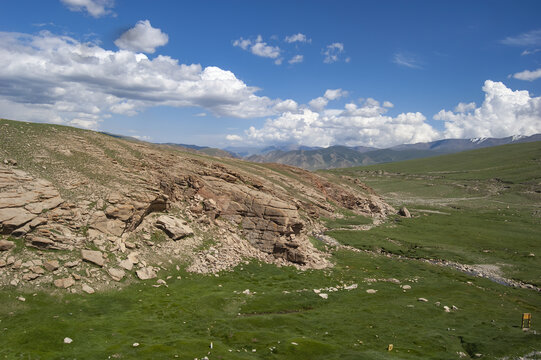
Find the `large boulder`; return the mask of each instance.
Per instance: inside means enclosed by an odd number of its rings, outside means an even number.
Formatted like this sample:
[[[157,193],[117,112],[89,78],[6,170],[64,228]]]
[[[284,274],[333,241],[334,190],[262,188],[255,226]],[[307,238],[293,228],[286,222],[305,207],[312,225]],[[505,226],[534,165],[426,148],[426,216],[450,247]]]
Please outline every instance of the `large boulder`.
[[[187,236],[193,235],[193,230],[188,226],[186,222],[180,219],[171,216],[165,215],[161,215],[156,221],[156,226],[164,231],[170,238],[174,240],[178,240]]]
[[[157,275],[153,268],[151,267],[145,267],[136,271],[136,273],[139,279],[144,280],[152,279],[157,277]]]
[[[75,280],[71,277],[66,277],[68,278],[63,278],[54,280],[54,285],[59,288],[68,288],[74,285],[75,284]]]
[[[81,251],[81,255],[83,260],[97,265],[101,267],[103,267],[105,262],[102,252],[93,250],[88,250],[84,249],[82,250]]]

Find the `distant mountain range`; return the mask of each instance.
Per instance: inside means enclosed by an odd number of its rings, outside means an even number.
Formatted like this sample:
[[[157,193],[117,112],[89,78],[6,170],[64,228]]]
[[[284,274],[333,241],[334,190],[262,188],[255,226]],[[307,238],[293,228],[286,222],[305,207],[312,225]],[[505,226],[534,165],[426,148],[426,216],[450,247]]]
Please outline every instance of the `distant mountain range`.
[[[246,160],[254,162],[273,162],[295,166],[310,170],[326,169],[367,165],[428,157],[506,144],[515,143],[541,141],[541,133],[530,136],[514,136],[503,138],[447,139],[424,143],[398,145],[387,149],[380,149],[360,147],[333,146],[326,148],[321,148],[286,150],[280,149],[268,151],[245,157]]]
[[[541,141],[541,133],[529,136],[513,136],[502,138],[443,139],[431,142],[398,145],[385,149],[380,149],[362,146],[350,147],[338,145],[325,148],[290,144],[278,146],[260,147],[229,147],[221,149],[203,146],[185,144],[165,143],[160,145],[174,146],[182,148],[186,151],[204,154],[217,157],[232,158],[242,158],[251,162],[268,163],[277,163],[290,165],[310,170],[314,170],[338,168],[369,165],[429,157],[507,144]],[[102,132],[103,134],[122,139],[138,140],[131,137]]]

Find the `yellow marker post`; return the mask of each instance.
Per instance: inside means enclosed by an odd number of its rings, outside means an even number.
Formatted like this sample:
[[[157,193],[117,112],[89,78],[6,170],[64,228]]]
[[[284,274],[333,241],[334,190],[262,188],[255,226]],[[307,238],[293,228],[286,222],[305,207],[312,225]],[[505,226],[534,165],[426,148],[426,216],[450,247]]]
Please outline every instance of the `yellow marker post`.
[[[522,316],[522,323],[521,325],[522,329],[529,329],[531,325],[531,313],[523,313]]]

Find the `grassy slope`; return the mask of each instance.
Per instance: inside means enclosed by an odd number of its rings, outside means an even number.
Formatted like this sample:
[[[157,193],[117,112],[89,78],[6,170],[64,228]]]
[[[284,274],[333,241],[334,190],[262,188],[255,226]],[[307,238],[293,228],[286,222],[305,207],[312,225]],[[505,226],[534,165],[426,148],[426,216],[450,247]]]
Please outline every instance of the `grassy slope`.
[[[538,348],[539,336],[521,331],[519,324],[521,312],[532,312],[534,320],[540,316],[539,295],[531,291],[509,289],[486,280],[473,278],[454,271],[416,262],[402,262],[369,255],[340,251],[335,256],[337,267],[330,271],[299,272],[294,269],[252,264],[217,277],[188,274],[172,270],[168,288],[152,288],[150,282],[130,286],[122,291],[82,296],[75,294],[56,297],[39,292],[36,296],[25,294],[26,302],[17,302],[14,297],[20,295],[10,291],[0,292],[0,358],[146,358],[201,358],[208,355],[210,359],[360,359],[408,359],[423,358],[456,359],[458,351],[470,354],[481,353],[487,358],[524,354]],[[359,288],[351,291],[330,292],[327,301],[321,298],[310,289],[337,285],[339,281],[359,283]],[[361,283],[366,278],[385,278],[395,277],[412,286],[408,292],[389,282]],[[443,311],[443,305],[455,305],[460,309],[449,314]],[[73,338],[73,344],[63,344],[64,337]],[[377,293],[372,295],[365,293],[368,288],[377,289]],[[394,345],[393,353],[385,351],[389,343]],[[426,297],[430,302],[417,302],[417,297]],[[241,294],[247,288],[255,295]],[[136,349],[131,345],[136,342],[141,344]]]
[[[90,295],[57,293],[51,295],[48,288],[25,294],[13,289],[0,290],[0,358],[65,359],[141,358],[146,359],[174,358],[247,359],[415,359],[420,358],[457,359],[460,351],[473,356],[478,352],[488,359],[522,355],[540,349],[540,335],[520,330],[520,313],[533,313],[533,330],[540,331],[537,319],[541,318],[541,302],[539,293],[528,290],[513,289],[451,270],[415,261],[399,261],[372,254],[339,251],[333,254],[334,269],[303,272],[254,263],[239,267],[218,277],[197,275],[175,270],[175,263],[159,274],[162,279],[172,275],[167,287],[153,288],[153,280],[128,286],[122,290]],[[377,175],[356,169],[348,170],[347,174],[362,177],[398,204],[411,199],[428,200],[421,203],[407,203],[417,216],[420,209],[438,210],[451,215],[431,214],[388,224],[367,232],[346,232],[334,235],[341,241],[360,247],[384,247],[410,255],[429,256],[486,262],[503,261],[524,266],[523,273],[517,272],[516,278],[529,279],[528,268],[539,269],[535,258],[521,256],[529,245],[529,237],[538,233],[538,220],[530,215],[539,205],[539,201],[521,193],[532,186],[520,170],[508,170],[526,184],[507,184],[511,187],[496,195],[492,190],[498,184],[469,177],[457,186],[456,172],[434,178],[425,174],[432,169],[419,164],[418,175]],[[311,290],[341,284],[359,283],[359,288],[351,291],[330,292],[326,301]],[[509,230],[515,239],[512,246],[522,248],[514,261],[499,233]],[[366,281],[370,279],[396,278],[413,287],[406,292],[394,283]],[[337,227],[367,222],[350,216],[331,225]],[[13,151],[28,152],[23,138],[9,145]],[[256,170],[259,166],[228,159],[229,164],[238,164]],[[443,312],[442,305],[455,305],[460,309],[450,313]],[[493,253],[470,250],[493,247]],[[23,156],[19,160],[26,167],[33,167]],[[73,338],[73,344],[62,344],[65,337]],[[479,236],[473,241],[467,240],[476,230]],[[365,293],[370,287],[379,291],[372,295]],[[388,344],[394,344],[393,352],[386,351]],[[24,303],[15,299],[21,295],[27,299]],[[428,298],[428,302],[417,302],[418,297]],[[241,294],[247,288],[255,295]],[[59,126],[57,131],[73,131]],[[488,173],[481,179],[491,179]]]
[[[541,254],[541,142],[489,148],[434,158],[358,168],[331,171],[335,174],[359,177],[396,206],[406,204],[417,216],[412,219],[399,219],[367,232],[359,233],[342,231],[332,234],[345,243],[364,249],[383,249],[390,252],[415,257],[426,257],[452,260],[470,264],[499,264],[507,276],[541,286],[541,266],[538,259]],[[423,212],[423,210],[440,212]]]

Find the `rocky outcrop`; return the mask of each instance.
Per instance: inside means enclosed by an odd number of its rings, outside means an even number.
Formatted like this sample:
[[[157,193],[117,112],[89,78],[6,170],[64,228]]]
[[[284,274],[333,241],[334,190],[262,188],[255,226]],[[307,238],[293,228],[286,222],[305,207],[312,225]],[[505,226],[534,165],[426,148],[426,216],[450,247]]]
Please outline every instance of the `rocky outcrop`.
[[[60,136],[51,130],[46,137],[41,132],[28,137],[28,147],[36,150],[23,154],[28,158],[17,159],[17,151],[0,150],[2,156],[13,160],[0,165],[0,285],[19,286],[26,283],[58,283],[58,288],[72,291],[100,290],[105,284],[132,278],[147,279],[154,278],[164,262],[190,259],[188,270],[206,273],[229,269],[251,258],[266,262],[303,268],[320,268],[331,266],[325,253],[314,248],[307,237],[312,231],[321,229],[319,217],[332,217],[337,209],[346,208],[355,213],[381,218],[396,211],[386,204],[370,189],[355,179],[332,179],[289,166],[274,164],[253,164],[234,159],[222,160],[182,152],[166,147],[117,139],[113,141],[105,135],[72,129]],[[8,131],[0,134],[0,141],[6,134],[22,130],[25,125],[10,128],[3,125]],[[9,237],[21,237],[21,242],[13,242]],[[200,250],[203,243],[213,245]]]
[[[50,182],[40,179],[36,179],[30,176],[25,172],[17,169],[13,169],[0,166],[0,234],[10,234],[35,219],[42,213],[55,208],[64,202],[60,195]]]

